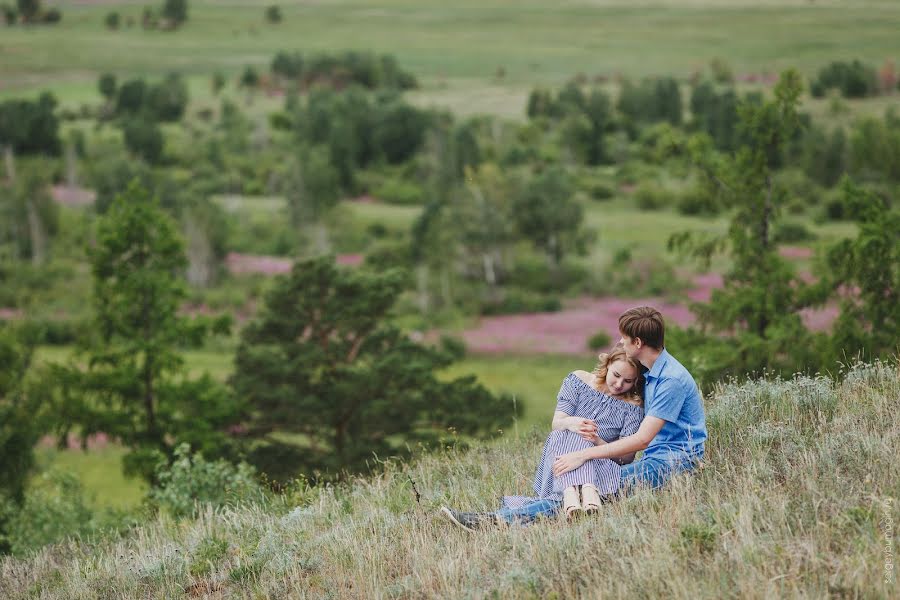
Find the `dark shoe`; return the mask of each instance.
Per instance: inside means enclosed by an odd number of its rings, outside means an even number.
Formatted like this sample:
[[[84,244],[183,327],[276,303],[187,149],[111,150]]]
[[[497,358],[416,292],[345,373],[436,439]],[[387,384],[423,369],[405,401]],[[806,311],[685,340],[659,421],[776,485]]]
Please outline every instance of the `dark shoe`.
[[[478,529],[497,526],[500,522],[498,516],[492,513],[488,513],[466,512],[456,511],[446,507],[440,507],[440,513],[445,517],[458,526],[470,532],[474,532]]]

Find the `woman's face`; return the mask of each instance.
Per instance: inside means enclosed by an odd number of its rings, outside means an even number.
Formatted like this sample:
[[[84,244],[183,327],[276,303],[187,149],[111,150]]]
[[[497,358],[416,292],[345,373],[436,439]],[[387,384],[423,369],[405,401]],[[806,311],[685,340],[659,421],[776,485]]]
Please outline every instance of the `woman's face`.
[[[629,391],[633,388],[638,374],[635,368],[627,361],[621,359],[611,363],[608,367],[605,383],[610,392],[615,395],[619,395]]]

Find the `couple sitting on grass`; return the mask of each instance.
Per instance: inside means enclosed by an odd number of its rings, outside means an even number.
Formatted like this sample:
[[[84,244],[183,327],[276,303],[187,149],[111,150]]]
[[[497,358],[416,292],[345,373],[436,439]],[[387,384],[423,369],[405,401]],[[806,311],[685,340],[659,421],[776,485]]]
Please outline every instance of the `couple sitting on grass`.
[[[627,311],[619,317],[620,344],[608,354],[601,354],[595,372],[576,371],[567,376],[561,386],[551,432],[545,444],[534,482],[535,497],[504,496],[501,510],[487,513],[461,512],[442,506],[441,513],[457,525],[469,531],[499,524],[532,522],[538,518],[562,514],[568,519],[600,510],[601,503],[627,492],[639,484],[658,489],[676,473],[693,470],[702,459],[707,435],[702,400],[692,375],[664,349],[664,321],[659,311],[650,307],[638,307]],[[634,461],[637,451],[643,451],[641,459]]]

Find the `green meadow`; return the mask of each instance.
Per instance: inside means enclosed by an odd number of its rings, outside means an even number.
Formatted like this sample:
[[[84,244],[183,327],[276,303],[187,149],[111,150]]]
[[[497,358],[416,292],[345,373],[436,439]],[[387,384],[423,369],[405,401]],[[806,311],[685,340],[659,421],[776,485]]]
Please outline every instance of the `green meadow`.
[[[810,76],[830,60],[857,58],[877,65],[900,55],[900,40],[897,36],[898,8],[893,0],[826,1],[791,0],[762,2],[746,0],[568,1],[564,2],[512,1],[342,1],[289,3],[282,6],[283,22],[267,24],[262,13],[270,1],[230,2],[191,1],[188,24],[179,32],[144,31],[139,24],[144,4],[59,1],[50,3],[63,11],[63,21],[54,27],[4,28],[0,46],[0,98],[52,88],[66,104],[97,101],[96,82],[100,73],[111,72],[121,76],[161,76],[173,70],[189,77],[193,99],[201,104],[210,97],[209,76],[216,70],[235,77],[247,64],[266,69],[276,51],[288,49],[311,53],[358,49],[392,54],[423,83],[416,95],[421,103],[444,106],[461,113],[483,112],[521,117],[527,91],[536,84],[558,85],[578,73],[607,80],[671,74],[685,79],[717,57],[727,60],[738,77],[767,73],[773,75],[791,66]],[[102,20],[111,10],[119,11],[124,22],[118,31],[107,31]]]

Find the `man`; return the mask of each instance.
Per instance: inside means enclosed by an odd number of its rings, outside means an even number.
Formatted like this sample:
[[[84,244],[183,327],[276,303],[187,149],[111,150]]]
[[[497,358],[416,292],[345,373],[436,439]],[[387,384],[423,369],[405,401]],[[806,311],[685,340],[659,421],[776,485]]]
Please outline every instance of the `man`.
[[[644,451],[641,459],[621,467],[620,492],[626,492],[635,485],[644,484],[656,489],[660,487],[676,473],[693,470],[704,456],[704,443],[707,437],[704,409],[698,387],[690,374],[664,347],[665,328],[662,313],[651,307],[637,307],[624,312],[619,319],[620,342],[628,356],[638,361],[647,368],[644,401],[645,416],[637,432],[621,439],[557,457],[552,468],[556,477],[575,469],[592,459],[613,459]],[[541,516],[551,516],[559,510],[558,503],[542,500],[515,510],[506,509],[493,513],[465,513],[442,507],[441,513],[456,524],[470,531],[489,525],[517,522],[529,522]]]

